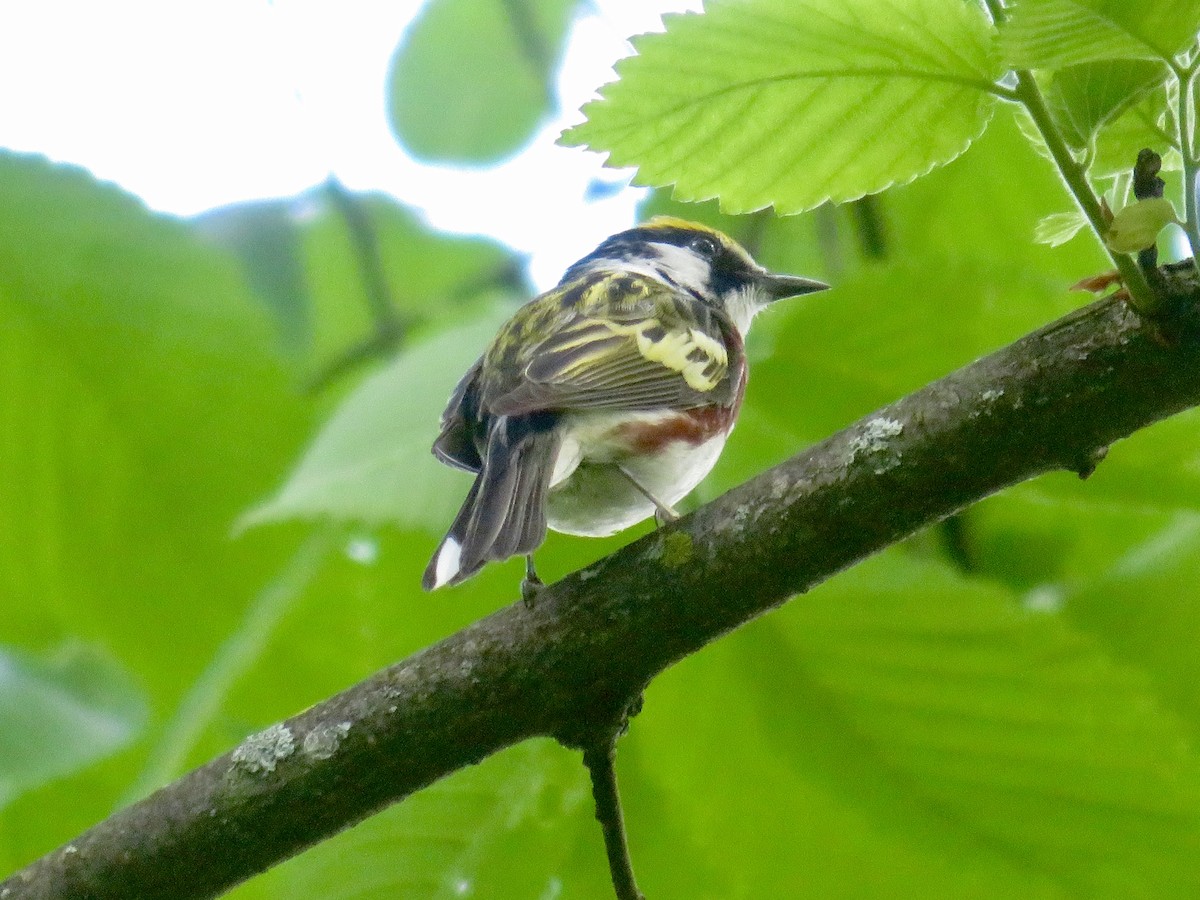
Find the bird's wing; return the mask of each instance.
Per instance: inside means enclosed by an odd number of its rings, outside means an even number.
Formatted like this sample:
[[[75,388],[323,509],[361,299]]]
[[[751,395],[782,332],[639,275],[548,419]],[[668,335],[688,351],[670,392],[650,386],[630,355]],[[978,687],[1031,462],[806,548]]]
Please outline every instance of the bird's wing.
[[[598,273],[577,284],[555,290],[525,306],[502,331],[488,353],[482,387],[482,406],[494,415],[514,415],[563,410],[645,410],[731,403],[735,392],[731,373],[740,373],[743,362],[740,336],[727,317],[697,300],[645,275]]]
[[[479,472],[483,464],[481,448],[485,445],[487,425],[481,420],[478,407],[478,385],[483,358],[475,362],[459,382],[449,400],[441,418],[439,435],[432,447],[434,455],[445,464],[471,472]]]

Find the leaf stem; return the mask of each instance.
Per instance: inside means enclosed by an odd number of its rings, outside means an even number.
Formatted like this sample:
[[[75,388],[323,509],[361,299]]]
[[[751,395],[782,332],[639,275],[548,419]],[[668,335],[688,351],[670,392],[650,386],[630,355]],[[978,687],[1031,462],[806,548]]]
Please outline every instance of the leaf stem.
[[[1013,102],[1020,102],[1020,98],[1016,90],[999,83],[994,83],[988,90],[988,92],[1001,99]]]
[[[1152,117],[1147,115],[1145,111],[1139,108],[1136,113],[1142,125],[1156,134],[1165,146],[1172,148],[1182,153],[1180,142],[1178,135],[1170,133],[1166,130]]]
[[[1050,114],[1040,89],[1031,72],[1026,69],[1014,69],[1017,84],[1012,98],[1027,109],[1059,170],[1060,174],[1103,246],[1106,228],[1099,199],[1086,177],[1086,166],[1075,159]],[[1155,295],[1141,270],[1130,255],[1108,251],[1130,295],[1132,305],[1141,313],[1151,316],[1161,311],[1162,303]],[[995,24],[1000,27],[1007,19],[1007,12],[1002,0],[983,0]]]
[[[1004,23],[1007,19],[1007,13],[1002,0],[984,0],[984,3],[993,20],[993,24],[998,27]]]
[[[1086,167],[1075,159],[1050,115],[1043,96],[1031,72],[1027,70],[1016,70],[1018,101],[1027,109],[1058,168],[1061,176],[1102,244],[1107,227],[1103,217],[1101,204],[1086,176]],[[1160,312],[1162,304],[1150,287],[1142,271],[1128,254],[1107,251],[1131,296],[1131,305],[1141,313],[1152,316]]]
[[[1178,108],[1176,116],[1179,135],[1179,146],[1183,164],[1184,219],[1183,226],[1194,259],[1200,259],[1200,222],[1197,217],[1197,178],[1200,162],[1197,145],[1195,105],[1196,73],[1193,67],[1171,66],[1178,80]]]

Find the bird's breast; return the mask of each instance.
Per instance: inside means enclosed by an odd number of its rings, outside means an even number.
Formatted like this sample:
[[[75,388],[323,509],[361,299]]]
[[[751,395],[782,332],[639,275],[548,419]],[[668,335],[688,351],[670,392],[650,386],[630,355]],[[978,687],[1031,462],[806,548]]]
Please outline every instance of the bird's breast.
[[[557,531],[588,536],[611,535],[654,514],[654,505],[622,473],[623,469],[661,502],[671,506],[687,495],[709,473],[718,458],[734,422],[734,409],[714,405],[697,409],[631,413],[599,413],[573,414],[566,421],[552,479],[547,508],[549,526]]]
[[[730,407],[713,405],[689,410],[665,410],[634,412],[582,412],[565,415],[562,423],[563,435],[551,483],[552,487],[569,477],[581,463],[624,463],[643,456],[680,456],[720,438],[722,444],[732,428],[736,411]]]
[[[689,410],[668,412],[657,416],[631,420],[621,424],[615,429],[614,440],[622,444],[632,454],[651,454],[667,450],[672,443],[681,443],[691,447],[697,447],[720,435],[727,435],[732,428],[734,416],[734,408],[720,405],[712,405]]]

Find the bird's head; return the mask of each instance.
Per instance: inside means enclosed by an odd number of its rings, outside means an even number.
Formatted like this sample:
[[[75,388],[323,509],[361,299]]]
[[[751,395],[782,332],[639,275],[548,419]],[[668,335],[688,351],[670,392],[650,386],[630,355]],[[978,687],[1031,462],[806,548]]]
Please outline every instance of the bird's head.
[[[828,289],[828,284],[804,277],[774,273],[758,264],[742,246],[722,232],[707,226],[672,217],[659,216],[644,224],[609,237],[596,250],[573,265],[563,278],[563,285],[592,271],[628,271],[652,277],[725,312],[744,334],[756,313],[775,300]]]

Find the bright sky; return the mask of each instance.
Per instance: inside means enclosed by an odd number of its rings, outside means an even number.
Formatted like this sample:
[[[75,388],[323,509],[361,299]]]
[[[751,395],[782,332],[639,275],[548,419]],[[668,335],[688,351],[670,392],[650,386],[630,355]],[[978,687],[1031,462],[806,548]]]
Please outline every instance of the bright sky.
[[[630,52],[626,36],[659,28],[662,11],[699,10],[701,0],[592,0],[595,11],[576,22],[559,83],[564,117],[547,127],[518,158],[488,172],[420,165],[403,154],[387,127],[384,94],[389,59],[421,0],[104,0],[10,3],[0,18],[0,148],[43,154],[55,160],[78,164],[142,197],[152,209],[183,215],[242,200],[296,194],[334,174],[353,190],[383,190],[425,211],[433,226],[453,231],[490,234],[533,256],[534,282],[546,287],[603,237],[630,224],[640,191],[630,190],[585,205],[584,191],[591,180],[618,181],[627,174],[601,169],[600,155],[553,146],[555,137],[600,84],[612,80],[611,63]]]

